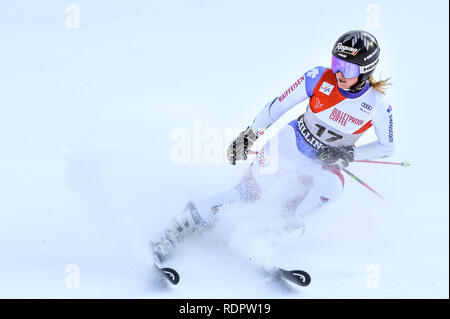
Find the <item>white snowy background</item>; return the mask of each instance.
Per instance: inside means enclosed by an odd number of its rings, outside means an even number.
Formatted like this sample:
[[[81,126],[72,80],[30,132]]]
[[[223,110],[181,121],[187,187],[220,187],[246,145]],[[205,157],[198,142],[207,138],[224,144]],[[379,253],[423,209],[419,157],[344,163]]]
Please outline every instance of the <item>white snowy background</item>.
[[[2,1],[0,11],[0,298],[449,298],[448,166],[448,1],[363,1],[359,2],[274,0],[232,1],[119,1],[107,0],[41,1]],[[375,77],[391,77],[393,84],[388,94],[395,113],[395,134],[398,150],[392,161],[410,161],[410,168],[354,163],[348,168],[387,198],[384,202],[348,177],[342,197],[332,206],[308,216],[305,235],[264,233],[265,226],[278,224],[267,202],[251,208],[239,207],[224,214],[216,229],[184,243],[167,264],[179,270],[182,280],[179,285],[161,288],[152,268],[149,243],[180,212],[188,200],[197,201],[235,185],[249,164],[233,167],[224,161],[224,152],[234,133],[247,126],[264,104],[290,86],[304,72],[317,65],[329,66],[331,48],[338,36],[351,29],[364,29],[374,34],[381,44],[381,60]],[[270,281],[258,270],[258,263],[307,270],[313,278],[310,287],[301,288]],[[178,164],[173,152],[182,135],[186,140],[185,162]],[[360,142],[372,141],[373,131]],[[289,114],[295,117],[305,104]]]

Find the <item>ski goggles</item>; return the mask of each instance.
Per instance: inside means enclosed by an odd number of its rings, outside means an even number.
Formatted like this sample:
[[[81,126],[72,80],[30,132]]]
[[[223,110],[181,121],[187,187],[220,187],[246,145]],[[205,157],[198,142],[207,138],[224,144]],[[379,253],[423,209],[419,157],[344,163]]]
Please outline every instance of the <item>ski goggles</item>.
[[[336,57],[336,56],[332,55],[332,59],[331,68],[333,73],[341,72],[345,78],[354,78],[359,76],[360,74],[360,66],[356,64],[345,61]]]

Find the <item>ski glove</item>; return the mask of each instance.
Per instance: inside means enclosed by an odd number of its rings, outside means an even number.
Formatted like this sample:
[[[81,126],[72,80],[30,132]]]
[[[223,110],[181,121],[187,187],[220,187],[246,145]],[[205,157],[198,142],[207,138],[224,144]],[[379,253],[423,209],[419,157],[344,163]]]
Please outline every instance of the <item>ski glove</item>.
[[[336,164],[342,167],[348,167],[349,163],[354,161],[354,146],[340,147],[342,148],[326,147],[326,146],[318,152],[317,158],[323,163],[329,165]]]
[[[246,160],[248,152],[253,144],[256,140],[258,138],[258,134],[249,126],[245,130],[241,132],[237,138],[233,140],[233,141],[228,148],[227,153],[228,161],[234,166],[238,160]]]

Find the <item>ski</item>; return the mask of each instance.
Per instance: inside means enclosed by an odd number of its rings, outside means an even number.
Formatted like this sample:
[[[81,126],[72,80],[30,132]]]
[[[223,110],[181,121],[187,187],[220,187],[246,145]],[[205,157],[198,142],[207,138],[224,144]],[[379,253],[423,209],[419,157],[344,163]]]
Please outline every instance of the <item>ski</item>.
[[[278,267],[278,270],[280,277],[295,284],[300,286],[305,287],[309,285],[311,281],[311,277],[306,271],[300,270],[286,270]],[[155,264],[155,266],[158,270],[171,284],[176,285],[179,283],[180,277],[178,273],[175,269],[166,267],[160,267]]]
[[[165,267],[159,267],[159,266],[155,264],[155,266],[171,284],[176,285],[179,283],[180,277],[177,271],[171,268]]]
[[[310,276],[307,272],[300,270],[287,270],[280,268],[278,268],[278,269],[282,279],[283,278],[295,284],[300,286],[305,287],[309,285],[311,281],[311,277]]]

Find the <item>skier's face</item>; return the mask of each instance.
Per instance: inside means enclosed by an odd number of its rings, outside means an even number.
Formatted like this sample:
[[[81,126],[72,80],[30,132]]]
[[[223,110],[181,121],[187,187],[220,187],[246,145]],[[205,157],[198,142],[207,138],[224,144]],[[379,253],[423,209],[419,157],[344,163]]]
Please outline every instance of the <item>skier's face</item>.
[[[358,77],[350,78],[345,78],[342,73],[343,72],[338,71],[336,74],[336,78],[338,83],[338,87],[341,89],[347,90],[358,82]]]

